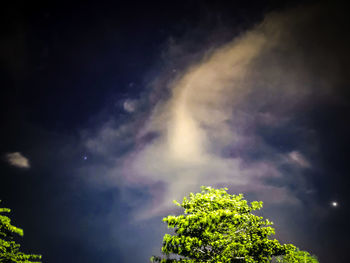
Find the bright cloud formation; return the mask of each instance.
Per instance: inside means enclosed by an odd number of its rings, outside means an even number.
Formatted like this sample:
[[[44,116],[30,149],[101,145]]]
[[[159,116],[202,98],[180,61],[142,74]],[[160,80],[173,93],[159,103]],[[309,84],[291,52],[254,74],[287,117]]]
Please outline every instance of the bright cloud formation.
[[[310,164],[300,152],[296,151],[293,151],[288,154],[290,155],[288,155],[291,160],[302,167],[306,168],[310,167]]]
[[[307,22],[308,17],[296,10],[282,15],[276,14],[267,15],[263,22],[225,45],[208,52],[198,61],[194,61],[190,67],[180,70],[176,78],[167,76],[166,82],[154,82],[152,98],[157,97],[157,92],[163,89],[169,90],[169,97],[160,99],[153,105],[144,98],[144,103],[150,103],[152,108],[147,116],[143,113],[136,116],[136,121],[124,123],[119,127],[104,125],[100,132],[86,140],[86,145],[92,152],[97,149],[97,153],[106,157],[110,161],[103,168],[104,179],[98,178],[99,182],[105,182],[109,185],[137,186],[147,188],[154,199],[149,206],[137,209],[137,218],[146,218],[158,215],[171,207],[173,199],[179,199],[192,191],[198,191],[200,185],[227,186],[233,191],[251,194],[261,200],[273,203],[294,205],[299,203],[298,196],[291,190],[289,178],[293,178],[302,192],[308,187],[304,182],[302,170],[313,168],[307,157],[308,149],[315,149],[316,145],[306,143],[301,146],[296,143],[282,142],[289,147],[285,150],[275,145],[281,134],[293,131],[300,137],[312,134],[307,128],[299,125],[296,120],[298,115],[309,102],[315,86],[319,93],[327,92],[329,79],[316,86],[318,78],[306,67],[304,55],[299,49],[298,39],[294,39],[293,29]],[[112,159],[111,154],[110,146],[120,147],[123,142],[129,142],[128,146],[123,145],[124,153]],[[134,111],[133,102],[127,100],[123,108],[130,113]],[[308,56],[316,55],[308,52]],[[122,126],[123,133],[119,133]]]
[[[19,152],[15,152],[11,153],[7,153],[5,156],[6,161],[11,165],[16,167],[23,168],[30,168],[30,164],[29,159],[24,156]]]
[[[128,99],[124,101],[123,105],[123,109],[127,112],[131,113],[135,111],[137,108],[137,102],[136,100]]]

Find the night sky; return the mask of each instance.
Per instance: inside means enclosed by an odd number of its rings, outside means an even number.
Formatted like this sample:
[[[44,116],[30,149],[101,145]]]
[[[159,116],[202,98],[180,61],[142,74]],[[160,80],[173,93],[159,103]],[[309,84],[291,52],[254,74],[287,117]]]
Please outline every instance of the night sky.
[[[290,243],[317,256],[322,263],[348,263],[349,235],[349,216],[350,96],[349,92],[350,66],[349,15],[345,7],[329,2],[303,1],[190,1],[146,1],[86,1],[82,4],[63,1],[8,1],[0,7],[0,102],[1,110],[0,149],[0,207],[10,207],[13,224],[24,229],[24,237],[20,241],[23,252],[43,254],[43,262],[57,263],[68,262],[138,263],[147,262],[152,255],[159,255],[162,239],[167,230],[161,219],[170,213],[179,214],[171,200],[181,200],[187,193],[200,191],[200,186],[228,187],[230,193],[243,193],[249,201],[260,200],[264,202],[263,215],[275,223],[276,236],[281,242]]]

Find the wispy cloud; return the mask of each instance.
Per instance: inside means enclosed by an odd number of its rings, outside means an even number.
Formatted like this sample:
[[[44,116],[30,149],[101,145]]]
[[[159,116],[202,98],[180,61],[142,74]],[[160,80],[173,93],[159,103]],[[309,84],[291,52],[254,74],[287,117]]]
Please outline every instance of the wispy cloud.
[[[136,113],[132,121],[117,126],[114,120],[102,126],[99,132],[86,139],[86,146],[94,153],[106,156],[109,161],[94,167],[93,172],[101,168],[104,176],[99,175],[97,181],[106,185],[142,187],[147,188],[152,199],[148,206],[136,208],[137,218],[148,218],[162,213],[172,205],[172,200],[180,198],[191,191],[197,191],[200,185],[229,186],[234,192],[243,192],[272,203],[299,204],[299,193],[307,189],[303,174],[303,168],[312,169],[313,165],[308,156],[317,145],[307,141],[310,135],[310,129],[298,119],[308,105],[317,103],[317,99],[311,96],[316,91],[319,96],[332,93],[332,72],[320,79],[315,68],[309,69],[308,63],[319,54],[308,52],[307,64],[304,50],[300,47],[301,33],[296,33],[295,28],[305,28],[313,17],[308,14],[318,11],[297,9],[281,14],[275,13],[267,15],[263,22],[226,44],[206,52],[202,58],[183,68],[177,67],[176,76],[167,73],[163,79],[153,82],[153,93],[148,97],[144,97],[142,103],[150,105],[151,109],[147,112]],[[125,101],[123,109],[132,113],[135,109],[132,101]],[[112,155],[111,145],[115,145],[115,150],[125,143],[129,144],[116,155]],[[283,134],[291,134],[305,140],[303,145]],[[167,90],[169,96],[157,95]]]
[[[302,167],[306,168],[310,167],[310,164],[300,152],[297,151],[293,151],[289,153],[288,156],[292,162],[293,162],[297,164]]]
[[[26,169],[30,168],[30,164],[29,159],[24,156],[19,152],[12,152],[14,153],[9,153],[5,154],[5,158],[8,163],[13,166],[21,168],[26,168]]]
[[[131,113],[135,111],[137,108],[137,100],[129,99],[128,99],[124,101],[123,105],[123,109],[127,112]]]

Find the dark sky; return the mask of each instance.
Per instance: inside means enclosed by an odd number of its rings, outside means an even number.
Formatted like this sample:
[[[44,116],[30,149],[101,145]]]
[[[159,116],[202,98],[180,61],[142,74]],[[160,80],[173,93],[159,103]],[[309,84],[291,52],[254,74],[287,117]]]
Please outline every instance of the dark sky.
[[[349,245],[348,206],[350,130],[349,63],[349,23],[344,6],[326,2],[302,1],[201,1],[170,2],[87,1],[83,4],[60,1],[41,3],[34,1],[9,1],[0,8],[0,55],[1,119],[0,142],[1,168],[0,193],[1,206],[12,208],[11,216],[14,225],[24,228],[25,237],[21,240],[23,251],[43,254],[43,262],[123,262],[134,263],[147,262],[151,254],[158,254],[166,227],[160,220],[174,210],[172,200],[200,190],[199,186],[229,187],[231,193],[244,193],[247,200],[264,200],[263,215],[275,222],[277,238],[316,255],[322,263],[348,263],[346,252]]]

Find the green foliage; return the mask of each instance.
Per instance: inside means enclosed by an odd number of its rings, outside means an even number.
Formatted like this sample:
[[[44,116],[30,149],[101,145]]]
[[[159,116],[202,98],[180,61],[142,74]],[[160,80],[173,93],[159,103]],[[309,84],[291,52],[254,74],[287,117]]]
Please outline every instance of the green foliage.
[[[23,236],[23,230],[12,225],[11,224],[11,219],[8,217],[1,214],[5,213],[9,213],[11,210],[7,208],[0,208],[0,263],[40,263],[41,255],[27,254],[19,251],[20,245],[13,240],[15,235]]]
[[[175,235],[166,234],[163,239],[162,252],[166,257],[152,257],[150,262],[182,262],[193,263],[197,262],[238,263],[260,263],[271,262],[273,257],[280,256],[277,260],[292,260],[279,262],[300,262],[296,260],[296,247],[290,244],[281,244],[275,239],[270,239],[270,236],[275,234],[274,230],[271,226],[273,223],[251,213],[262,208],[262,202],[253,201],[249,204],[243,198],[243,194],[235,195],[231,195],[226,192],[227,188],[221,189],[214,189],[210,187],[202,187],[202,193],[192,194],[184,198],[181,204],[175,201],[175,204],[184,209],[184,214],[177,216],[169,215],[162,220],[167,223],[169,228],[174,228]],[[176,255],[173,259],[171,255]]]
[[[278,263],[295,263],[293,262],[302,263],[317,263],[319,262],[315,256],[314,255],[310,255],[308,252],[299,250],[300,249],[294,249],[296,250],[292,253],[288,255],[282,256],[277,257],[276,259]]]

